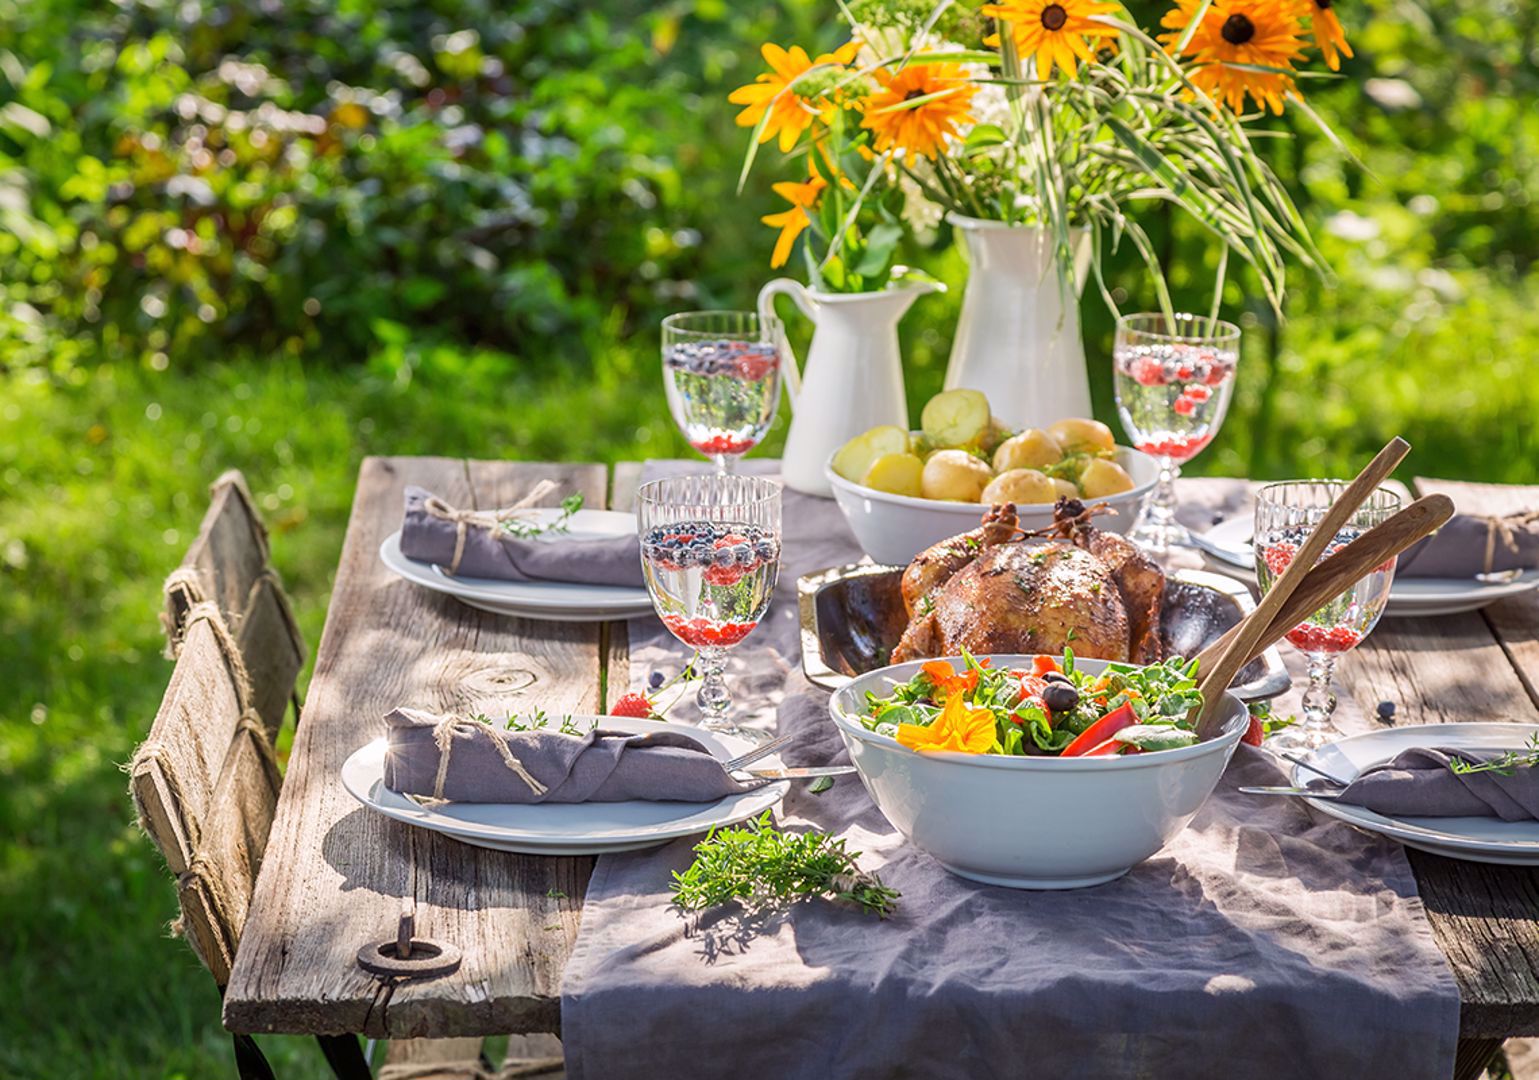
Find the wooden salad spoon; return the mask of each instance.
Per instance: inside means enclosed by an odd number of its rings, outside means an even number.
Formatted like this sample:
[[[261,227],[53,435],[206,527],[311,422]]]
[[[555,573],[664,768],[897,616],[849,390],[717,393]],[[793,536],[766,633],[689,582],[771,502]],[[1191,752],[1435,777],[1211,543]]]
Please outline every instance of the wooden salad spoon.
[[[1263,597],[1254,611],[1232,628],[1229,643],[1208,665],[1198,665],[1198,685],[1204,699],[1189,715],[1199,736],[1204,739],[1215,733],[1224,692],[1270,629],[1283,607],[1309,574],[1340,530],[1368,497],[1393,471],[1410,451],[1409,443],[1397,436],[1388,443],[1347,487],[1329,508],[1303,543],[1285,570]]]

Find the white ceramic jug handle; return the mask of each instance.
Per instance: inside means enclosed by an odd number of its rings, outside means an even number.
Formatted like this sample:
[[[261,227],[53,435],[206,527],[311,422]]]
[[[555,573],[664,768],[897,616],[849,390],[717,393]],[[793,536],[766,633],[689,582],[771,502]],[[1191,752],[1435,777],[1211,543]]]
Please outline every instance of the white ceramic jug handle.
[[[776,278],[765,284],[758,295],[757,310],[761,319],[775,316],[774,301],[777,296],[784,295],[790,297],[803,314],[815,324],[817,320],[816,305],[807,289],[800,282],[787,278]],[[801,379],[798,361],[786,343],[786,362],[783,366],[783,373],[794,409],[801,393]]]

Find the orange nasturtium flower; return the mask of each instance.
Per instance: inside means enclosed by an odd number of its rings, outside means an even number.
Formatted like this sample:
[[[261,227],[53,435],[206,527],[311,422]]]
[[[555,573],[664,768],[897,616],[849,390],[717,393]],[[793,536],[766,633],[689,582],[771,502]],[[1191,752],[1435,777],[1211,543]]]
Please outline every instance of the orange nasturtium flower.
[[[1340,71],[1340,56],[1353,57],[1354,53],[1347,41],[1340,22],[1333,9],[1333,0],[1300,0],[1301,10],[1310,15],[1313,37],[1328,67],[1333,71]]]
[[[789,152],[815,119],[832,111],[835,106],[829,101],[811,101],[796,94],[792,88],[797,79],[818,65],[846,66],[853,60],[860,46],[853,41],[832,52],[811,59],[802,47],[794,46],[788,50],[773,43],[762,45],[761,54],[771,70],[760,74],[754,82],[735,89],[727,98],[731,103],[745,106],[735,120],[739,127],[755,127],[768,110],[769,117],[759,136],[759,142],[767,142],[778,134],[780,151]]]
[[[901,724],[896,737],[900,744],[916,751],[945,751],[976,754],[981,754],[993,749],[997,742],[997,731],[994,715],[990,710],[970,708],[965,702],[961,694],[949,697],[939,717],[931,725]]]
[[[1093,64],[1096,52],[1106,45],[1115,43],[1117,30],[1094,20],[1094,16],[1116,14],[1119,5],[1101,0],[1001,0],[981,8],[982,14],[997,17],[1008,24],[1018,51],[1022,57],[1034,57],[1038,78],[1051,79],[1055,65],[1071,77],[1076,73],[1078,60]],[[998,46],[998,34],[985,38],[985,45]]]
[[[947,661],[933,660],[923,664],[921,669],[937,687],[938,700],[948,699],[954,696],[961,697],[970,692],[977,686],[979,675],[977,670],[969,668],[961,673],[957,673]]]
[[[1235,113],[1243,113],[1246,94],[1259,104],[1281,115],[1285,98],[1299,94],[1292,73],[1294,61],[1301,59],[1304,31],[1297,0],[1214,0],[1182,55],[1195,61],[1187,76],[1194,85],[1228,105]],[[1174,47],[1195,13],[1201,0],[1176,0],[1178,6],[1165,14],[1161,25],[1171,32],[1160,37],[1167,48]]]
[[[881,70],[874,73],[880,88],[867,99],[862,127],[874,131],[874,148],[879,152],[897,149],[933,159],[943,147],[946,138],[959,136],[957,124],[972,119],[971,102],[978,89],[960,65],[947,63],[912,63],[893,75]]]

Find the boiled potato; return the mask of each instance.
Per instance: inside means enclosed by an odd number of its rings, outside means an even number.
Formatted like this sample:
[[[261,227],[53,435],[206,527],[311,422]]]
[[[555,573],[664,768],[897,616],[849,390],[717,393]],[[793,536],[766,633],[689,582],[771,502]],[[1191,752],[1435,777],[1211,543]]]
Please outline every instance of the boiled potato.
[[[965,451],[957,449],[935,451],[924,464],[921,481],[922,497],[929,499],[978,503],[981,494],[994,475],[987,464]]]
[[[1063,450],[1057,438],[1047,432],[1037,429],[1027,429],[1005,441],[994,453],[993,464],[996,471],[1001,473],[1015,469],[1038,469],[1055,464],[1063,458]]]
[[[922,496],[922,478],[924,463],[918,456],[911,453],[890,453],[877,458],[871,465],[861,482],[864,486],[884,492],[916,498]]]
[[[1114,435],[1106,425],[1093,419],[1072,418],[1057,421],[1048,428],[1049,432],[1054,435],[1067,453],[1107,451],[1115,450],[1116,444]]]
[[[933,444],[942,447],[961,447],[981,444],[990,429],[992,414],[987,398],[982,392],[968,389],[953,389],[936,395],[924,407],[921,417],[921,428]]]
[[[871,429],[849,440],[835,455],[832,461],[833,470],[847,480],[859,483],[877,458],[890,454],[906,453],[909,449],[909,434],[898,426],[882,425]]]
[[[1056,502],[1058,491],[1053,481],[1040,471],[1027,468],[1019,468],[1007,471],[995,477],[984,489],[980,497],[980,502],[992,504],[1007,502],[1019,504],[1040,504]]]
[[[1135,486],[1132,478],[1121,466],[1110,460],[1098,458],[1088,462],[1080,476],[1080,486],[1086,498],[1102,498],[1131,490]]]
[[[1072,499],[1078,499],[1082,497],[1081,491],[1072,481],[1061,478],[1053,478],[1053,484],[1059,496]]]

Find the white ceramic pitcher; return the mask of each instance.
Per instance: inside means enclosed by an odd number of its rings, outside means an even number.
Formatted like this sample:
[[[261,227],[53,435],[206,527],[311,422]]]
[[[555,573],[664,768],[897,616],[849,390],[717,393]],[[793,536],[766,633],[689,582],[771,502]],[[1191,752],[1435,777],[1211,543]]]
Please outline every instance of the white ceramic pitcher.
[[[757,297],[760,316],[773,315],[776,296],[787,295],[816,326],[804,371],[799,371],[795,357],[790,355],[783,371],[794,414],[783,454],[782,477],[787,486],[799,492],[825,497],[833,495],[823,471],[830,456],[850,438],[875,426],[889,424],[909,429],[897,325],[916,297],[936,287],[925,282],[877,292],[838,294],[809,289],[792,279],[778,278],[767,283]]]
[[[1090,251],[1087,232],[1076,229],[1073,296],[1064,294],[1056,267],[1056,247],[1045,229],[952,215],[950,220],[964,239],[969,265],[969,277],[944,384],[947,389],[963,387],[985,392],[996,416],[1010,429],[1043,428],[1060,419],[1091,416],[1091,401],[1078,313],[1078,294],[1084,285]]]

